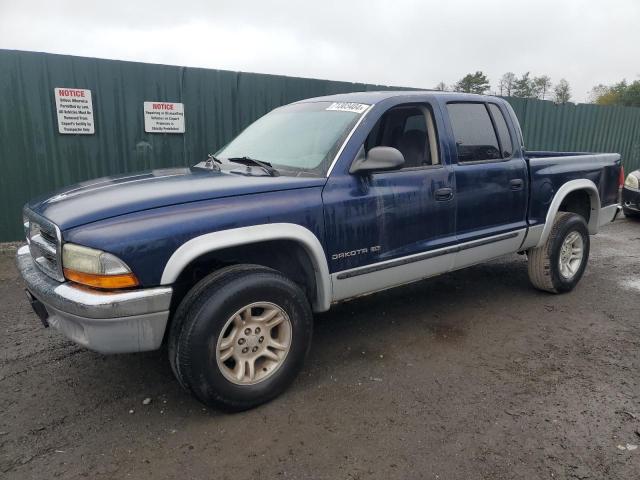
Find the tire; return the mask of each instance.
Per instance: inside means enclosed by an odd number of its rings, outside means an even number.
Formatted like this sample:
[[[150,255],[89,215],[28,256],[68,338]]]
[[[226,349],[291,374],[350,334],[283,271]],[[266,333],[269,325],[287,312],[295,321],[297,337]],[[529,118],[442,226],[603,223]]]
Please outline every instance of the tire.
[[[587,225],[583,217],[574,213],[560,212],[556,216],[550,233],[544,245],[528,250],[528,270],[529,278],[534,287],[541,290],[554,293],[564,293],[573,290],[581,278],[588,262],[590,243]],[[579,266],[572,260],[563,267],[561,263],[561,258],[565,259],[569,248],[563,252],[563,243],[571,236],[570,240],[575,238],[574,246],[582,241],[581,256]],[[575,268],[571,270],[572,264]]]
[[[277,271],[257,265],[236,265],[219,270],[205,277],[188,292],[176,311],[169,335],[169,359],[175,375],[182,386],[206,405],[228,411],[240,411],[252,408],[269,401],[284,391],[298,375],[310,348],[313,328],[313,317],[308,300],[299,286]],[[269,320],[259,320],[271,316]]]

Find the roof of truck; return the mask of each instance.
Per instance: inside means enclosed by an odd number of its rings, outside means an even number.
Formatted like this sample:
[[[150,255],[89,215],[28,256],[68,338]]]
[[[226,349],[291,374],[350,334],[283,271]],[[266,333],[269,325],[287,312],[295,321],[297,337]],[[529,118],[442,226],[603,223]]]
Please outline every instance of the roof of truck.
[[[437,96],[442,98],[446,101],[477,100],[485,101],[489,98],[496,99],[498,98],[485,95],[429,90],[390,90],[388,91],[367,91],[346,93],[317,97],[301,100],[295,103],[324,101],[341,102],[350,102],[370,104],[374,104],[387,99],[397,97],[418,97],[422,96],[429,97]]]

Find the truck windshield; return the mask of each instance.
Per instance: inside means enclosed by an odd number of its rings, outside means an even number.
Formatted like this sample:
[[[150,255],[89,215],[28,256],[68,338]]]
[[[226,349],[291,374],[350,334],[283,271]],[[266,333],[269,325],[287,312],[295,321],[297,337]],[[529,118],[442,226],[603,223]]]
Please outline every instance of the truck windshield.
[[[359,118],[367,110],[368,105],[354,103],[310,102],[289,105],[275,109],[249,126],[226,146],[216,153],[216,157],[223,160],[243,157],[247,157],[271,164],[282,174],[324,176],[338,150]]]

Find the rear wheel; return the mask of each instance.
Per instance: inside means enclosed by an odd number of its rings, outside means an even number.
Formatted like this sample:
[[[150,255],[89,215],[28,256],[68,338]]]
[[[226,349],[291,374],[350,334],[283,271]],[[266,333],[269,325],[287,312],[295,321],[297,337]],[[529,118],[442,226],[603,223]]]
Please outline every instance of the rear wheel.
[[[528,272],[531,283],[538,289],[554,293],[561,293],[571,291],[577,284],[581,278],[588,262],[590,243],[587,225],[583,217],[574,213],[560,212],[556,216],[552,229],[544,245],[531,249],[527,252],[528,256]]]
[[[310,346],[313,320],[309,302],[300,287],[278,272],[261,266],[239,265],[217,271],[202,280],[185,296],[174,317],[169,340],[169,356],[175,375],[183,386],[205,404],[231,411],[246,410],[268,401],[286,389],[299,373]]]

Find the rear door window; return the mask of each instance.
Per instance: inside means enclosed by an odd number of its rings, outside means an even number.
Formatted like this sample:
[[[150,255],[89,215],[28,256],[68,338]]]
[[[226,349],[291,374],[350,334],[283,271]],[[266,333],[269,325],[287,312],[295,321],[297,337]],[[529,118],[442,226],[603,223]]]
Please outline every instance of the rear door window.
[[[459,162],[495,160],[502,158],[498,141],[488,110],[484,103],[449,103],[447,107],[455,138],[457,149],[457,157]]]
[[[498,134],[502,151],[503,158],[507,158],[511,156],[513,152],[513,145],[505,117],[499,107],[495,104],[489,104],[489,109],[493,118]]]

